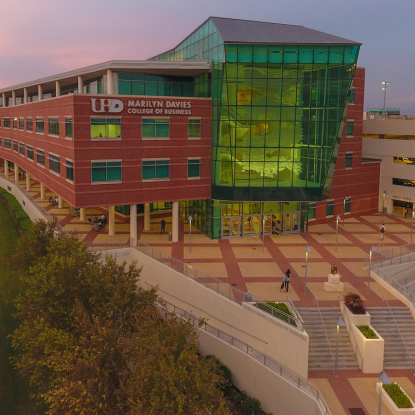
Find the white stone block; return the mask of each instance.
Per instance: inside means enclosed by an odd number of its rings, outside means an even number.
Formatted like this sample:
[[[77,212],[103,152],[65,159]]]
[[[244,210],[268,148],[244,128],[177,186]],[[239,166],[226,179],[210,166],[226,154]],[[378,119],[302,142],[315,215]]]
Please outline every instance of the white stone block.
[[[331,284],[327,282],[325,282],[324,285],[324,290],[327,292],[342,292],[343,290],[343,283]]]
[[[340,278],[339,274],[329,274],[328,277],[328,283],[332,284],[336,284],[340,283]]]

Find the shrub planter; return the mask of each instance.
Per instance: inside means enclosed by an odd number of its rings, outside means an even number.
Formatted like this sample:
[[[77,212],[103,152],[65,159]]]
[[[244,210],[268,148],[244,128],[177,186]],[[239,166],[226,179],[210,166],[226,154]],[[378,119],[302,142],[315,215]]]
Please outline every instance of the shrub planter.
[[[348,331],[350,334],[350,327],[348,326],[348,322],[349,322],[351,326],[355,326],[366,325],[370,326],[370,321],[371,317],[369,313],[361,314],[353,314],[348,307],[344,305],[344,302],[342,302],[342,308],[341,306],[342,316],[344,321],[346,325]],[[344,315],[347,314],[347,317]]]
[[[359,351],[362,358],[362,365],[361,369],[363,373],[379,373],[383,370],[384,354],[384,339],[372,328],[374,327],[369,326],[377,336],[379,339],[367,339],[356,325],[354,325],[350,328],[353,330],[354,337],[356,340],[356,346]]]
[[[254,307],[267,315],[270,315],[277,319],[281,320],[290,325],[297,328],[295,316],[290,309],[288,304],[283,302],[278,303],[270,302],[256,303],[258,302],[248,302],[246,303]],[[264,307],[263,304],[267,304]]]
[[[387,392],[384,389],[382,392],[382,400],[387,407],[393,415],[414,415],[415,413],[415,405],[411,399],[411,401],[414,408],[398,408]],[[379,393],[380,383],[376,383],[376,390],[379,395]],[[401,390],[403,391],[402,387]]]

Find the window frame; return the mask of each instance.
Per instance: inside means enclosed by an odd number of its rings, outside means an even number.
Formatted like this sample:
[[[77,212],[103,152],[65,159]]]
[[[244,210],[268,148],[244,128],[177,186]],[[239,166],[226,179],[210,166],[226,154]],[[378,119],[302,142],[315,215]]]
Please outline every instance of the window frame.
[[[13,117],[13,129],[17,130],[18,128],[18,119],[17,117]]]
[[[353,137],[354,135],[354,120],[347,120],[346,123],[346,137]],[[349,134],[349,126],[352,130],[352,134]]]
[[[60,135],[60,121],[58,116],[51,116],[53,117],[48,117],[48,135],[54,136],[55,137],[59,137]],[[52,133],[51,131],[52,129]]]
[[[49,156],[47,157],[49,161],[49,170],[50,172],[60,176],[60,156],[54,153],[49,153]],[[56,169],[56,170],[54,169],[55,167]]]
[[[4,138],[4,148],[10,150],[12,150],[12,140],[7,138]]]
[[[28,146],[26,146],[27,156],[28,160],[34,161],[34,150],[33,146],[26,145]],[[29,156],[32,155],[32,157]]]
[[[144,158],[141,163],[142,179],[143,182],[162,181],[170,181],[170,166],[171,168],[170,162],[170,158]],[[157,166],[161,167],[163,168],[167,166],[168,172],[168,173],[167,177],[157,177]],[[154,177],[149,177],[145,178],[145,173],[144,175],[145,170],[149,170],[150,168],[154,168]],[[154,162],[154,165],[148,164],[144,165],[144,163],[151,163]],[[161,164],[157,164],[158,161]]]
[[[73,183],[74,181],[74,167],[73,160],[71,159],[65,159],[65,164],[63,165],[66,169],[66,180],[69,182]],[[71,170],[72,171],[71,175],[71,179],[68,175],[68,172]],[[71,165],[68,164],[70,163]]]
[[[24,126],[25,122],[24,124],[25,119],[23,117],[19,117],[18,129],[22,131],[26,130],[25,129],[25,124]]]
[[[170,140],[170,117],[143,117],[141,123],[141,137],[143,141],[159,140],[161,141],[166,140]],[[148,136],[143,134],[144,132],[144,126],[152,126],[152,124],[148,121],[154,121],[154,136]],[[160,127],[166,126],[166,124],[167,124],[168,130],[168,135],[166,136],[160,135],[162,136],[157,136],[157,123],[159,123]],[[167,121],[167,123],[161,123],[163,122],[161,121]]]
[[[187,172],[187,176],[188,180],[196,180],[201,178],[201,157],[189,157],[188,159]],[[197,165],[198,167],[198,173],[200,173],[196,176],[190,176],[189,173],[189,169],[192,165],[195,166]],[[190,163],[193,161],[197,161],[197,163]]]
[[[332,200],[326,200],[326,217],[330,217],[334,216],[334,208],[335,204],[334,203],[334,199],[330,199]]]
[[[346,196],[344,200],[344,214],[350,214],[351,212],[351,207],[352,197],[350,196]],[[347,201],[346,199],[347,197]]]
[[[20,155],[25,157],[26,155],[26,151],[25,144],[21,142],[19,144],[19,153]]]
[[[122,172],[123,174],[122,165],[122,159],[105,159],[103,160],[91,160],[91,184],[95,185],[98,184],[117,184],[122,183]],[[94,167],[93,164],[105,164],[103,163],[107,164],[104,166],[95,166],[96,169],[105,167],[105,180],[93,180],[93,175],[94,177],[93,171]],[[120,179],[118,180],[108,180],[108,167],[113,168],[115,167],[120,168]],[[121,165],[117,166],[108,166],[108,163],[118,163]]]
[[[97,116],[91,116],[90,121],[90,139],[93,141],[118,141],[122,140],[122,117],[106,117],[100,118]],[[120,122],[118,123],[112,123],[112,125],[119,125],[119,136],[114,137],[108,136],[108,125],[111,125],[110,121],[112,120],[117,120]],[[98,137],[100,136],[94,137],[92,135],[92,126],[94,125],[104,125],[105,127],[105,136],[104,136]],[[105,120],[105,123],[93,123],[93,120]]]
[[[31,117],[27,117],[26,120],[26,132],[33,132],[33,118]],[[28,122],[31,121],[30,123]],[[30,129],[29,127],[30,125]]]
[[[73,139],[73,117],[71,116],[65,116],[65,138],[68,139]],[[68,126],[70,125],[70,135],[68,135]],[[70,120],[70,124],[69,121],[68,120]]]
[[[349,104],[350,105],[355,105],[355,99],[356,89],[357,88],[353,87],[350,89]]]
[[[9,128],[10,130],[11,126],[11,122],[10,117],[4,117],[3,120],[3,127],[5,128]],[[5,124],[7,123],[8,125]]]
[[[17,140],[13,140],[13,151],[16,151],[14,152],[19,153],[19,149],[18,142]]]
[[[199,116],[199,118],[195,118],[191,117],[192,118],[188,118],[188,139],[191,140],[199,140],[201,139],[202,125],[202,120]],[[190,125],[197,125],[199,126],[199,135],[190,135]],[[198,123],[193,123],[191,124],[191,121],[198,121]]]
[[[353,152],[349,151],[345,153],[345,169],[352,169],[353,167]]]
[[[36,164],[40,165],[41,167],[46,168],[46,160],[45,151],[42,149],[37,148],[35,153],[36,155]],[[43,163],[41,158],[43,155]],[[40,151],[43,154],[39,154]]]
[[[36,133],[39,134],[44,134],[44,117],[36,117]],[[39,127],[43,126],[42,127],[42,128]]]

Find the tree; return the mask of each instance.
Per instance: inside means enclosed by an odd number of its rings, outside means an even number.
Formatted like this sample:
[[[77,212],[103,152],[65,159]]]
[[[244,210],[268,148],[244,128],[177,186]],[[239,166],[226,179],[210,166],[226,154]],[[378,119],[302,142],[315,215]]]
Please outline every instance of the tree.
[[[140,270],[136,265],[119,264],[109,255],[103,261],[99,254],[90,252],[74,235],[66,236],[52,231],[53,224],[35,223],[34,235],[26,244],[27,252],[22,262],[24,271],[21,279],[22,293],[17,301],[17,317],[22,323],[12,336],[14,345],[20,352],[15,365],[35,388],[40,399],[47,404],[50,414],[186,414],[228,414],[221,391],[214,386],[221,380],[215,362],[198,357],[198,341],[195,329],[190,323],[165,313],[162,320],[155,304],[157,297],[156,288],[144,289],[137,286]],[[38,248],[33,246],[34,241],[42,241]]]

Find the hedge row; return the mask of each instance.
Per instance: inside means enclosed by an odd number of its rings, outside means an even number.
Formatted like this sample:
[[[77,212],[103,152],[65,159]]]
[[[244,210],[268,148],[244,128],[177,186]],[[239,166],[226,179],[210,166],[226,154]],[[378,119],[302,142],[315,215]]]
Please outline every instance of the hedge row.
[[[6,202],[10,209],[19,226],[24,233],[27,234],[32,230],[33,224],[29,217],[23,209],[15,197],[6,190],[0,187],[0,197]]]

